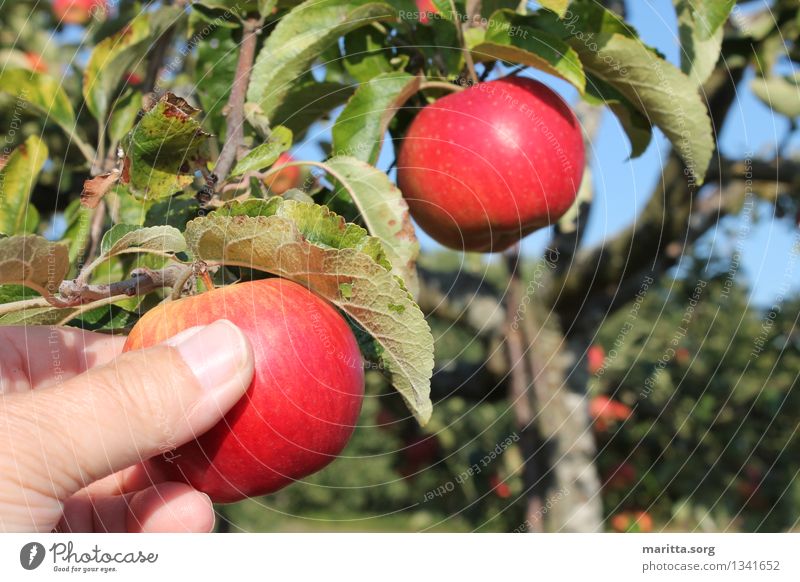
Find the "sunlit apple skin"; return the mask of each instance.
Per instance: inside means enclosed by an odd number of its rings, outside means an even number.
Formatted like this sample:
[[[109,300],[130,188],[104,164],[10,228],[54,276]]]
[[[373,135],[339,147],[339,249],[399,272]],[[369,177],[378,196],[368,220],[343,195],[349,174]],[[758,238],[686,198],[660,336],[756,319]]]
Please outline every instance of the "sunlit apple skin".
[[[251,341],[255,358],[255,375],[247,393],[219,423],[196,440],[152,460],[155,469],[171,480],[185,481],[217,502],[232,502],[276,491],[325,467],[340,453],[350,438],[361,408],[364,388],[364,372],[358,344],[345,319],[329,304],[300,285],[284,279],[273,278],[233,285],[159,306],[146,313],[134,327],[125,344],[125,351],[151,346],[189,327],[206,324],[224,318],[236,324]],[[207,348],[211,353],[217,347],[212,344]]]
[[[398,184],[408,203],[412,217],[434,239],[446,246],[458,250],[485,252],[502,251],[532,232],[557,221],[572,205],[579,189],[584,169],[584,145],[579,123],[568,105],[553,91],[541,83],[527,78],[516,77],[478,84],[460,92],[450,94],[423,108],[416,116],[402,141],[398,161]]]
[[[93,12],[98,11],[106,12],[107,8],[107,4],[105,0],[53,0],[53,12],[60,22],[67,24],[84,24],[90,20]]]
[[[298,188],[301,184],[301,169],[297,166],[291,166],[279,170],[274,174],[265,179],[264,183],[273,195],[281,196],[287,191],[293,188]],[[282,153],[272,167],[276,169],[295,160],[289,153]]]

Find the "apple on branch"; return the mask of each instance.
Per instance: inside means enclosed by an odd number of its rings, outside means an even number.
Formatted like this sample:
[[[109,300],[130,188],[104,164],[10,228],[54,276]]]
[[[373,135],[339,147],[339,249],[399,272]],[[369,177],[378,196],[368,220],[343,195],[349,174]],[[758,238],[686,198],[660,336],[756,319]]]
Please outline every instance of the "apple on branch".
[[[403,139],[398,158],[398,184],[408,203],[411,215],[425,232],[442,244],[456,250],[490,252],[504,251],[527,235],[558,220],[574,203],[584,172],[584,143],[579,123],[570,108],[557,94],[540,82],[519,76],[479,84],[442,98],[422,109],[415,118]]]

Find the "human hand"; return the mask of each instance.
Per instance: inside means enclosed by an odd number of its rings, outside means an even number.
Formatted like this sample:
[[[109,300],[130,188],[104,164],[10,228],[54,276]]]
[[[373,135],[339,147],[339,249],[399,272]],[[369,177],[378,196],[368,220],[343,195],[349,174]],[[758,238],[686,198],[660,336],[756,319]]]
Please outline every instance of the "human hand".
[[[207,532],[213,528],[214,516],[211,500],[185,483],[165,482],[145,460],[189,441],[213,426],[243,396],[253,376],[253,354],[248,340],[232,323],[222,320],[209,325],[191,328],[152,348],[121,354],[124,339],[65,327],[0,327],[0,531],[100,531],[104,532],[175,531]]]

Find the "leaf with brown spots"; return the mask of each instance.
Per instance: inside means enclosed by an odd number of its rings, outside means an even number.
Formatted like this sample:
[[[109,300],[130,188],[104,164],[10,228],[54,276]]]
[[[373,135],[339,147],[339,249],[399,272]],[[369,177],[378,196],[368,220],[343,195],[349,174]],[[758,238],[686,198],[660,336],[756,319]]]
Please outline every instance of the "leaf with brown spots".
[[[431,416],[430,383],[433,367],[433,339],[424,315],[397,278],[392,275],[377,240],[359,226],[347,223],[323,206],[276,199],[268,201],[254,201],[225,208],[189,223],[185,234],[188,245],[195,257],[208,263],[262,270],[296,281],[333,303],[355,322],[357,330],[369,334],[375,343],[365,346],[371,356],[377,359],[378,367],[386,373],[420,423],[425,424]]]

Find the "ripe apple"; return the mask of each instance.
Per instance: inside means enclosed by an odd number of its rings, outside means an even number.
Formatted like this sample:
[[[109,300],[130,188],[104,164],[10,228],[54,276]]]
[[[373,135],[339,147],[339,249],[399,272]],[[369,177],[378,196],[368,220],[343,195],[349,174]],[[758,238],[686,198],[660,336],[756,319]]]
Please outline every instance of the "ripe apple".
[[[632,409],[626,405],[611,398],[605,395],[600,395],[592,399],[589,404],[589,413],[594,421],[594,425],[597,430],[602,431],[607,430],[610,424],[628,419],[632,413]]]
[[[611,526],[613,530],[617,532],[648,533],[653,530],[653,521],[648,512],[640,510],[641,511],[625,511],[614,515],[611,520]]]
[[[588,370],[590,374],[595,375],[603,366],[606,355],[603,347],[599,345],[591,345],[587,352]]]
[[[29,52],[25,54],[25,59],[30,70],[36,72],[40,73],[44,73],[48,71],[47,65],[44,61],[43,57],[39,54],[34,52]]]
[[[291,166],[280,170],[276,173],[264,179],[264,184],[270,189],[271,193],[278,196],[282,195],[290,189],[299,187],[302,182],[301,172],[299,166]],[[272,168],[279,168],[284,165],[294,161],[294,159],[289,153],[282,153],[276,161]]]
[[[419,22],[422,24],[429,24],[431,15],[439,13],[438,9],[433,1],[434,0],[414,0],[419,13]]]
[[[508,499],[511,495],[511,491],[510,487],[507,482],[501,481],[499,475],[495,474],[491,476],[489,481],[491,489],[498,498],[503,499]]]
[[[106,0],[54,0],[53,5],[53,11],[57,19],[64,24],[84,24],[89,21],[94,13],[101,11],[104,13],[107,11],[107,4]]]
[[[252,343],[255,359],[254,378],[246,394],[219,423],[196,440],[177,448],[173,453],[154,458],[153,465],[170,479],[183,481],[208,494],[214,502],[230,502],[273,492],[323,468],[339,454],[349,440],[360,411],[364,389],[364,372],[358,344],[346,321],[330,304],[300,285],[284,279],[272,278],[233,285],[173,302],[164,303],[146,313],[134,327],[125,344],[124,351],[142,348],[156,344],[191,326],[202,325],[224,318],[239,326]]]
[[[502,251],[537,229],[553,224],[569,209],[576,197],[584,170],[584,144],[579,123],[570,108],[556,93],[540,82],[525,78],[515,77],[482,83],[444,97],[425,107],[418,113],[402,141],[398,158],[398,184],[408,203],[412,217],[431,236],[444,245],[457,250],[488,252]]]

